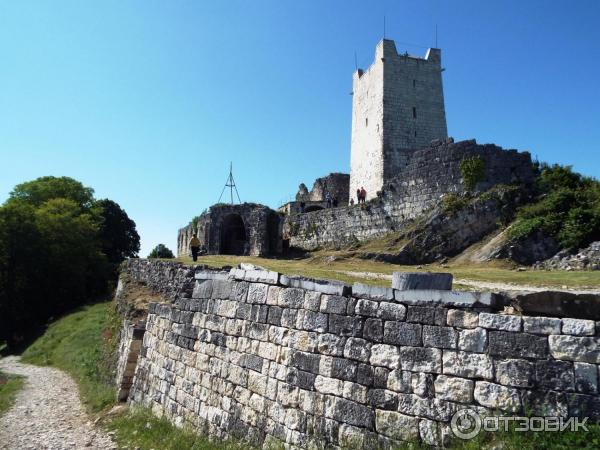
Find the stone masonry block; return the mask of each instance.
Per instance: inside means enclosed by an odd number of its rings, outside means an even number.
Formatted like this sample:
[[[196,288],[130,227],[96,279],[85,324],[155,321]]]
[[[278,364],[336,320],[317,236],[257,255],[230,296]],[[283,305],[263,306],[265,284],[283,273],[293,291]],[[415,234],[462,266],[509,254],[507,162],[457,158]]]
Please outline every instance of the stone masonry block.
[[[304,303],[304,297],[305,291],[301,289],[297,288],[286,288],[288,289],[283,289],[279,292],[278,305],[283,307],[292,308],[301,308]]]
[[[427,347],[433,347],[451,349],[457,349],[457,336],[458,334],[455,329],[448,327],[425,325],[423,327],[423,345]]]
[[[453,276],[449,273],[434,273],[412,272],[394,272],[392,279],[392,288],[403,291],[404,290],[450,290],[452,287]]]
[[[560,334],[561,330],[561,320],[556,318],[542,317],[523,317],[523,324],[524,332],[529,333],[549,335],[552,334]]]
[[[575,387],[578,392],[593,394],[598,393],[598,370],[596,365],[592,364],[575,362],[574,365]]]
[[[362,362],[369,362],[371,344],[367,341],[363,339],[351,337],[347,339],[344,350],[344,357]]]
[[[458,350],[464,351],[482,353],[486,350],[487,342],[487,331],[482,328],[477,328],[473,329],[465,329],[458,332]]]
[[[548,338],[531,334],[506,332],[502,331],[491,331],[488,333],[489,345],[489,352],[491,355],[507,357],[537,358],[542,359],[547,357],[549,353],[548,348]]]
[[[592,320],[575,319],[569,318],[563,318],[562,321],[562,333],[565,334],[579,336],[593,336],[595,333],[595,322]]]
[[[526,360],[516,359],[508,359],[504,360],[496,361],[496,375],[495,380],[500,384],[504,385],[524,388],[533,386],[535,377],[535,366],[533,363]]]
[[[462,378],[445,376],[446,375],[439,375],[435,380],[434,384],[436,397],[444,400],[448,400],[463,403],[471,403],[473,399],[474,381]]]
[[[360,427],[370,430],[374,429],[374,412],[369,408],[347,399],[330,396],[326,398],[325,407],[325,417],[341,422]]]
[[[479,381],[475,383],[474,397],[477,402],[483,406],[510,412],[518,412],[521,408],[521,398],[519,392],[519,390],[484,381]]]
[[[384,344],[377,344],[372,346],[371,350],[370,363],[376,366],[382,366],[387,367],[391,369],[397,369],[400,365],[400,354],[398,348],[395,346]]]
[[[320,311],[324,313],[345,314],[348,302],[348,300],[346,297],[333,295],[322,295],[321,298]]]
[[[402,370],[406,370],[416,372],[441,373],[442,369],[442,351],[436,348],[416,347],[400,347],[400,362]]]
[[[375,300],[394,300],[394,294],[392,289],[383,287],[369,285],[361,283],[354,283],[352,287],[352,296],[359,298],[365,298]]]
[[[462,328],[475,328],[479,326],[479,314],[475,312],[454,309],[448,311],[447,318],[447,324],[450,326]]]
[[[582,337],[563,335],[558,336],[552,335],[548,337],[550,349],[550,352],[555,359],[600,364],[600,338],[596,337]]]
[[[509,331],[513,331],[517,332],[521,330],[521,317],[517,316],[487,313],[481,313],[479,316],[479,326],[485,328],[489,329]]]
[[[573,366],[572,362],[562,361],[545,360],[545,361],[536,361],[536,379],[539,386],[549,389],[560,391],[574,391],[574,379]]]
[[[404,441],[414,441],[419,439],[419,419],[415,417],[404,415],[394,411],[376,410],[376,431],[395,440]]]
[[[418,346],[422,345],[422,326],[419,324],[412,324],[403,322],[391,321],[384,322],[384,329],[383,342],[387,344],[414,346]]]
[[[493,380],[493,363],[491,359],[488,355],[475,353],[460,352],[444,350],[442,358],[443,362],[443,373],[449,375],[454,375],[467,378],[480,378]]]
[[[447,310],[444,308],[434,308],[419,306],[409,306],[406,318],[407,322],[413,322],[423,324],[435,325],[442,326],[446,324],[446,314]]]

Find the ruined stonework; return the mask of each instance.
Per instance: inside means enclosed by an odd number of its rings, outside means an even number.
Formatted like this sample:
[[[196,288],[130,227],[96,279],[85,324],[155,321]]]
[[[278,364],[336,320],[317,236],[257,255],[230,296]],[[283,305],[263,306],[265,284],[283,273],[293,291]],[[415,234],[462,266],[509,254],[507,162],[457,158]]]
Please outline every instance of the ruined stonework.
[[[367,190],[367,199],[374,198],[383,185],[406,163],[411,150],[428,146],[433,139],[443,139],[447,137],[447,131],[442,83],[441,50],[430,48],[424,58],[416,57],[405,54],[398,55],[394,41],[383,39],[376,47],[374,62],[367,71],[357,70],[353,76],[353,94],[350,192],[352,197],[358,188],[363,187]]]
[[[173,302],[151,304],[142,348],[129,400],[134,404],[147,406],[158,415],[221,438],[234,436],[264,447],[283,443],[300,448],[388,448],[407,439],[433,445],[446,444],[451,436],[449,423],[456,410],[469,409],[482,413],[510,415],[528,413],[566,417],[589,417],[590,422],[600,421],[598,381],[600,358],[600,323],[590,320],[561,317],[518,316],[499,313],[507,299],[490,293],[439,291],[404,291],[356,284],[352,286],[287,276],[254,268],[211,271],[176,265],[170,276],[164,264],[131,259],[125,269],[157,285],[164,273],[164,292],[180,292]],[[184,274],[194,282],[192,289],[173,284],[173,272]]]
[[[178,232],[178,256],[188,256],[190,252],[189,243],[195,231],[201,243],[202,250],[209,254],[223,254],[264,256],[281,252],[281,220],[277,212],[265,206],[251,203],[245,203],[238,205],[220,204],[214,205],[206,212]]]
[[[526,190],[534,183],[530,153],[513,150],[505,150],[493,144],[477,144],[474,139],[454,143],[449,139],[412,152],[410,160],[386,184],[384,197],[370,201],[365,204],[289,216],[285,218],[283,229],[283,238],[289,240],[289,246],[309,250],[313,250],[320,247],[338,247],[374,238],[381,237],[406,225],[408,221],[417,217],[437,204],[445,194],[463,194],[467,191],[462,176],[460,167],[463,160],[475,157],[482,158],[485,167],[483,178],[477,183],[473,191],[479,193],[499,184],[519,184]],[[487,229],[489,233],[495,226],[495,221]],[[480,219],[484,220],[488,217],[483,215]]]

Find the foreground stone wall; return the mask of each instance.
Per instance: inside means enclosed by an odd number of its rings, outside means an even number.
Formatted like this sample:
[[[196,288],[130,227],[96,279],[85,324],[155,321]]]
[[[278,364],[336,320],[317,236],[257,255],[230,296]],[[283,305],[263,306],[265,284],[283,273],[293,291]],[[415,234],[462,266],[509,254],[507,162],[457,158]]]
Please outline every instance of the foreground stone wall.
[[[599,325],[593,321],[551,317],[524,317],[493,312],[505,301],[496,295],[445,291],[400,291],[357,284],[350,286],[291,277],[260,270],[209,271],[178,266],[168,273],[164,265],[131,259],[126,269],[156,286],[164,273],[164,292],[176,301],[150,305],[147,327],[129,400],[134,404],[147,406],[178,424],[190,423],[197,429],[219,437],[237,436],[259,446],[282,442],[301,449],[323,444],[330,447],[388,447],[406,439],[439,445],[450,438],[449,421],[455,412],[465,408],[484,413],[518,414],[526,410],[554,416],[587,416],[597,422],[600,418],[600,400],[598,396],[598,365],[600,361]],[[193,289],[173,285],[173,274],[188,270],[194,273]]]

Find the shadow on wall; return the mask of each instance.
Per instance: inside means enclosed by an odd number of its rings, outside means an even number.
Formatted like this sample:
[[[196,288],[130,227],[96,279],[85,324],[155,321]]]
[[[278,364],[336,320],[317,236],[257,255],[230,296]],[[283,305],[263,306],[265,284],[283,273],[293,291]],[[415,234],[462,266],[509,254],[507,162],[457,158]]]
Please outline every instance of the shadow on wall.
[[[233,255],[242,255],[247,254],[248,239],[243,220],[239,214],[229,214],[223,218],[221,229],[220,246],[220,254]]]

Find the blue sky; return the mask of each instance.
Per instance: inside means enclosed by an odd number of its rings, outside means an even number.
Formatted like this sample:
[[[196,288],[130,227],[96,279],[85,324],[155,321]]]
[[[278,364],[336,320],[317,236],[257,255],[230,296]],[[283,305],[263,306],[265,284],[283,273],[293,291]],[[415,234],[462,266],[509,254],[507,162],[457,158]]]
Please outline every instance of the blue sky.
[[[585,174],[600,177],[600,59],[598,54],[600,2],[594,1],[363,1],[141,1],[2,1],[0,5],[0,201],[4,201],[15,184],[44,175],[71,176],[94,188],[98,197],[116,200],[136,222],[142,238],[142,256],[160,241],[174,249],[177,229],[219,199],[231,160],[242,200],[259,202],[275,207],[294,196],[300,181],[310,186],[315,178],[333,171],[349,171],[351,114],[351,86],[355,50],[361,68],[371,64],[376,43],[381,39],[385,14],[387,38],[396,40],[398,49],[422,56],[434,42],[437,23],[444,68],[444,86],[449,133],[458,140],[472,138],[530,152],[541,160],[570,164]]]

